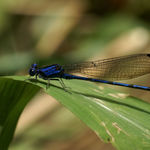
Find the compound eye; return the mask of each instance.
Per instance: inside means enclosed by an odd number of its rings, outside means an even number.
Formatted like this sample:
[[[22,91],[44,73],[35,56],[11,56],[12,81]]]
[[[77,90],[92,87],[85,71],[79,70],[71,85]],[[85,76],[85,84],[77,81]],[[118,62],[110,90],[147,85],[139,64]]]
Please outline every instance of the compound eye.
[[[30,69],[29,72],[30,75],[33,76],[35,75],[35,70],[34,69]]]

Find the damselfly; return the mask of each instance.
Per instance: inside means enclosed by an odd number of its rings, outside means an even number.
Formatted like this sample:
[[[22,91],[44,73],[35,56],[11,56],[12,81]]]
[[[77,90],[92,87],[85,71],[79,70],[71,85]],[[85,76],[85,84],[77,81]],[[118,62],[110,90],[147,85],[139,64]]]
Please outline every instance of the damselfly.
[[[64,65],[54,64],[48,66],[42,67],[39,68],[37,64],[32,64],[31,69],[30,67],[29,72],[30,76],[35,76],[36,80],[38,77],[48,81],[48,85],[50,84],[50,80],[55,78],[55,80],[59,80],[62,86],[65,87],[64,83],[63,83],[62,79],[73,79],[84,80],[94,82],[98,82],[102,83],[128,87],[132,88],[136,88],[144,90],[150,90],[150,87],[138,85],[115,82],[118,80],[125,80],[135,78],[150,73],[150,54],[136,54],[134,55],[133,55],[118,57],[100,60],[96,61],[86,62],[81,63]],[[77,75],[74,74],[78,73],[82,75],[81,76]]]

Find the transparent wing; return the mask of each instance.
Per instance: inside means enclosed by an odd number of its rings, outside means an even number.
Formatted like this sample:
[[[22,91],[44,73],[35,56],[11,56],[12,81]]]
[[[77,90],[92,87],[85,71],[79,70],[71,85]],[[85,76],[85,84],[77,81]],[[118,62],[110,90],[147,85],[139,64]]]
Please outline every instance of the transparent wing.
[[[131,55],[119,57],[112,58],[95,61],[81,63],[64,65],[63,66],[65,73],[75,74],[78,73],[82,75],[83,76],[100,79],[107,79],[116,81],[117,80],[123,80],[135,78],[150,73],[150,54],[134,54],[136,55]]]

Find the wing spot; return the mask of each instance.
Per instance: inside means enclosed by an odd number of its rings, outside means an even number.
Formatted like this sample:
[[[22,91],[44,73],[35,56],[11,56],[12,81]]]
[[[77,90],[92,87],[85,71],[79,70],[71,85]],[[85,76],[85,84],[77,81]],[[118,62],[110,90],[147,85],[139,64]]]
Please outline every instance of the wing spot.
[[[150,54],[147,54],[148,57],[150,57]]]

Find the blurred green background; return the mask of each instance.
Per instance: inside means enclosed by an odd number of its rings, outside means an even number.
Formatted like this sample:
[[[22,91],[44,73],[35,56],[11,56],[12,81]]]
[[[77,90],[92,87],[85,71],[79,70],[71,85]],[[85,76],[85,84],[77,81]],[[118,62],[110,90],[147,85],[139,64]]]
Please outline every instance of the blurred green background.
[[[138,53],[150,53],[150,1],[146,0],[81,0],[39,0],[35,1],[23,0],[0,0],[0,75],[27,75],[29,66],[35,62],[40,65],[44,65],[56,63],[64,64],[82,61],[102,59],[112,57]],[[95,133],[88,128],[78,119],[74,115],[59,104],[51,97],[41,92],[32,101],[25,109],[19,121],[15,136],[9,150],[22,150],[26,149],[31,150],[68,150],[72,149],[77,150],[100,150],[102,149],[111,150],[115,149],[110,144],[106,144],[99,140]],[[118,89],[147,101],[149,100],[149,96],[148,92],[128,89],[126,88],[120,88]],[[132,80],[125,82],[150,86],[149,81],[149,75]],[[117,87],[109,86],[111,88],[115,88]]]

